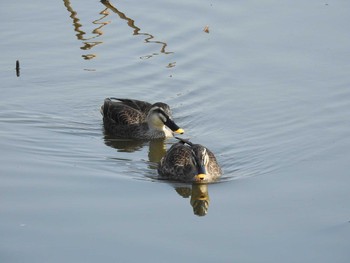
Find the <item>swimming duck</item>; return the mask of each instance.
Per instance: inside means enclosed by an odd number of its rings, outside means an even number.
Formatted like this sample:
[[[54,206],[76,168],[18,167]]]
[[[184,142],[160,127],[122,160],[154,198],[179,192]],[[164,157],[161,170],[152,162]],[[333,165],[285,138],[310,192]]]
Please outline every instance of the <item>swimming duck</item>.
[[[215,181],[221,176],[222,172],[213,153],[207,148],[199,144],[193,144],[188,140],[175,137],[180,141],[171,146],[171,147],[166,154],[161,160],[158,167],[158,172],[161,177],[172,180],[186,182],[206,183]]]
[[[110,98],[106,98],[103,105],[101,107],[101,113],[103,116],[104,127],[106,132],[121,139],[137,139],[144,140],[159,139],[173,136],[173,132],[181,134],[185,132],[172,120],[172,116],[170,108],[166,103],[158,102],[153,104],[143,101],[130,99]]]

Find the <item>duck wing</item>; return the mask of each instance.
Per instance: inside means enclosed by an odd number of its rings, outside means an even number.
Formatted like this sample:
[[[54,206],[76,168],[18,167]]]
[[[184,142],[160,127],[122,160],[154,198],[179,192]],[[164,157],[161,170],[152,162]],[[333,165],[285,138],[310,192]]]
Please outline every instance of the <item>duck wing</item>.
[[[220,166],[217,161],[216,157],[214,155],[208,148],[207,150],[209,156],[208,171],[208,172],[213,175],[213,176],[218,177],[222,175],[222,171]]]
[[[179,179],[183,180],[187,178],[190,178],[196,174],[196,167],[191,148],[187,146],[180,142],[173,145],[168,151],[166,155],[162,159],[158,168],[158,172],[163,176],[174,179]]]
[[[116,125],[126,125],[139,124],[145,122],[146,114],[141,111],[140,110],[137,103],[133,103],[132,100],[127,100],[127,104],[123,100],[108,98],[104,100],[104,105],[100,108],[104,118],[112,122]]]
[[[134,109],[144,113],[147,114],[149,110],[152,106],[152,104],[145,101],[143,101],[132,99],[113,98],[110,98],[111,100],[116,101],[123,104],[124,105],[128,106]]]

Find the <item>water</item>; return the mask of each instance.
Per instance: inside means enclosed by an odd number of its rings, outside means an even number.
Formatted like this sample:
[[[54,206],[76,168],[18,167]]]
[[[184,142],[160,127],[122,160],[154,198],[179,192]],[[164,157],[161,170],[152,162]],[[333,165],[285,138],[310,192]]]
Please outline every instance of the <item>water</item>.
[[[2,37],[0,125],[0,232],[0,262],[133,262],[144,260],[158,262],[234,262],[347,262],[349,257],[349,179],[347,170],[350,159],[350,127],[348,118],[350,105],[349,72],[350,37],[347,29],[349,4],[343,1],[295,1],[291,3],[276,1],[250,1],[246,3],[234,1],[166,1],[112,1],[110,7],[98,1],[56,1],[52,3],[37,0],[0,3]],[[225,173],[222,180],[203,189],[156,180],[156,162],[174,141],[141,144],[118,142],[104,135],[99,108],[106,96],[142,99],[150,102],[163,101],[171,106],[176,121],[194,142],[204,144],[214,152]],[[204,195],[209,204],[207,216],[195,216],[192,205],[196,196]],[[16,77],[16,59],[20,62],[20,76]],[[202,32],[207,24],[210,33]]]

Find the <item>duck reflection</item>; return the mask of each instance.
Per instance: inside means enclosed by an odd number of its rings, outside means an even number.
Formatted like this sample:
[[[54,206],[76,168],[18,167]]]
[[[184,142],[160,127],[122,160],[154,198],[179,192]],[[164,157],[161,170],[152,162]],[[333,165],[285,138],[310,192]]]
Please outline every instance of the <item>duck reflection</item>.
[[[163,139],[147,141],[143,140],[131,140],[119,139],[109,135],[105,133],[104,136],[104,141],[106,145],[116,149],[120,152],[135,152],[148,145],[149,146],[148,157],[150,165],[148,166],[152,169],[157,169],[159,162],[166,152],[165,140]]]
[[[120,152],[134,152],[139,150],[148,145],[149,147],[148,155],[149,163],[149,169],[156,170],[161,159],[166,153],[166,144],[164,139],[147,141],[137,140],[123,140],[115,138],[105,133],[104,137],[104,141],[107,146],[117,149]],[[186,185],[180,184],[182,185],[175,185],[174,187],[177,193],[184,198],[190,198],[190,203],[193,208],[193,213],[198,216],[205,216],[208,212],[210,200],[208,192],[208,184],[198,184]]]
[[[102,43],[104,42],[100,41],[91,41],[101,36],[103,33],[102,28],[108,24],[111,22],[109,21],[106,22],[100,21],[109,15],[108,8],[106,8],[99,13],[101,16],[100,18],[95,20],[92,23],[97,26],[96,27],[96,28],[92,30],[92,32],[93,36],[88,38],[85,37],[86,33],[81,29],[82,25],[79,18],[77,13],[72,7],[70,0],[63,0],[65,6],[70,14],[70,16],[72,19],[75,32],[77,32],[76,36],[79,41],[82,41],[83,45],[81,47],[82,50],[89,50]],[[89,60],[97,56],[95,55],[97,54],[85,54],[81,56],[86,60]]]
[[[206,184],[193,184],[190,186],[181,186],[175,187],[176,192],[181,196],[184,198],[189,198],[190,196],[190,203],[193,208],[193,211],[195,215],[200,216],[205,216],[208,212],[208,211],[210,200],[208,192],[208,185]]]
[[[137,140],[124,140],[116,138],[113,137],[106,134],[105,133],[104,140],[104,141],[106,145],[116,149],[120,152],[134,152],[139,150],[147,144],[147,141]]]
[[[149,167],[156,170],[158,168],[158,164],[163,156],[166,154],[166,148],[165,141],[164,139],[160,139],[158,140],[154,140],[150,141],[149,145],[149,149],[148,156],[150,164]]]

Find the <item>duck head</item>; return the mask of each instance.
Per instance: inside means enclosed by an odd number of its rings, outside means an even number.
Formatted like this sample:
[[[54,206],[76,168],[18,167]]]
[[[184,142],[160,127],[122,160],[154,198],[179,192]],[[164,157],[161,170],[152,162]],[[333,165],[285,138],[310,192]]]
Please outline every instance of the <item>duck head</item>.
[[[199,183],[204,182],[208,182],[210,178],[208,174],[207,173],[207,167],[209,163],[209,156],[206,148],[200,145],[192,145],[191,148],[192,148],[193,160],[197,170],[197,174],[195,175],[193,179],[194,181]]]
[[[167,134],[168,133],[172,134],[171,131],[179,134],[183,134],[184,130],[182,129],[172,120],[170,111],[169,106],[167,107],[157,104],[165,104],[163,103],[157,103],[153,105],[153,106],[149,111],[147,118],[148,123],[150,127],[151,128],[157,130],[163,131]]]

